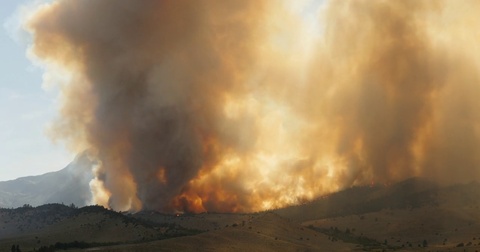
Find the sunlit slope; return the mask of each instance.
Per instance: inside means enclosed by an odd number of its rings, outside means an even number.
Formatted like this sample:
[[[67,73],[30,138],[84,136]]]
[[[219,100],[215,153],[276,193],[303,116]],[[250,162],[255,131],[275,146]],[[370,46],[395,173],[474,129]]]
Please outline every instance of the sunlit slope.
[[[382,244],[391,249],[412,250],[459,251],[480,250],[480,184],[474,182],[445,187],[432,184],[420,179],[411,179],[390,187],[354,188],[305,205],[287,208],[278,211],[296,219],[303,219],[314,218],[301,223],[305,226],[345,242],[355,237],[364,237]],[[303,218],[298,212],[305,211],[307,217]],[[342,197],[349,193],[351,197]]]
[[[325,196],[311,202],[300,205],[293,206],[275,210],[279,215],[296,220],[301,221],[331,217],[366,213],[378,211],[387,208],[406,208],[417,207],[427,205],[437,204],[438,200],[437,195],[439,191],[438,186],[426,180],[417,178],[412,178],[390,186],[382,185],[355,187]]]
[[[390,186],[356,187],[326,196],[310,203],[267,212],[238,214],[234,213],[170,214],[153,211],[144,211],[133,214],[116,212],[99,206],[84,207],[79,209],[58,204],[0,210],[0,251],[7,250],[14,244],[19,244],[23,251],[30,251],[44,247],[56,246],[59,250],[58,243],[66,244],[72,249],[95,249],[99,251],[277,251],[344,251],[361,250],[368,251],[397,250],[425,250],[454,251],[458,248],[480,248],[480,184],[475,182],[450,186],[441,186],[416,177]]]
[[[289,221],[273,213],[263,213],[258,215],[252,216],[250,220],[244,223],[237,223],[221,230],[212,231],[193,236],[175,238],[171,239],[141,244],[99,248],[97,251],[199,251],[352,251],[357,245],[340,242],[334,242],[329,241],[327,236],[302,226],[294,222]]]

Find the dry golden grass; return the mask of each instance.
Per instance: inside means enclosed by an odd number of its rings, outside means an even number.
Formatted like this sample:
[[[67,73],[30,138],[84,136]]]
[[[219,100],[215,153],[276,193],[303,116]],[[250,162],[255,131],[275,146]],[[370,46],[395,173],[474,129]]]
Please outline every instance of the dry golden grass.
[[[49,205],[36,208],[25,208],[13,210],[0,209],[0,251],[9,251],[13,244],[20,244],[22,251],[32,251],[42,246],[49,246],[58,242],[84,241],[88,243],[111,243],[107,246],[86,249],[90,251],[274,251],[462,251],[480,251],[480,185],[475,183],[442,188],[427,184],[422,184],[422,180],[411,180],[391,187],[366,188],[352,189],[311,203],[272,212],[245,214],[228,214],[208,213],[178,216],[163,214],[156,212],[141,212],[133,215],[118,213],[98,207],[91,207],[79,210],[60,205]],[[423,247],[423,240],[428,242],[428,247]],[[463,247],[456,246],[463,243]]]
[[[286,220],[273,213],[264,213],[254,217],[243,225],[240,223],[234,226],[230,226],[223,229],[208,232],[193,236],[175,238],[171,239],[140,244],[105,247],[96,249],[94,251],[114,251],[118,252],[141,251],[353,251],[357,245],[340,242],[331,242],[325,235],[301,226],[301,225]]]

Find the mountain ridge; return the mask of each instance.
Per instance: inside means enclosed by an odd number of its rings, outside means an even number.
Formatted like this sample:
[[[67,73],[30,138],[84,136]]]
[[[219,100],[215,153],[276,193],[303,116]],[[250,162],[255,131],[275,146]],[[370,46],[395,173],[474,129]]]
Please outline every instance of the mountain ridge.
[[[36,206],[51,203],[62,203],[73,204],[79,206],[87,205],[91,200],[91,194],[89,186],[89,182],[93,177],[91,170],[93,163],[85,152],[77,156],[73,161],[64,168],[58,171],[50,172],[36,176],[28,176],[6,181],[0,182],[0,208],[14,208],[22,206],[26,204]]]

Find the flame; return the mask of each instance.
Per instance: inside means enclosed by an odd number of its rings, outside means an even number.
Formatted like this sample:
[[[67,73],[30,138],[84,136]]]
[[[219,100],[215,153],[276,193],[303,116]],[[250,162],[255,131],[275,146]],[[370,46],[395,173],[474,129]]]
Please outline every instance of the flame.
[[[160,169],[159,167],[158,173],[157,171],[156,177],[160,183],[166,185],[168,181],[167,182],[166,169],[162,167]]]
[[[79,1],[56,0],[35,10],[25,24],[34,37],[30,53],[45,63],[48,77],[58,70],[71,75],[61,79],[59,116],[50,132],[53,138],[64,140],[73,151],[91,150],[99,165],[93,171],[96,177],[90,184],[96,202],[116,209],[136,211],[143,208],[174,212],[243,212],[258,211],[296,204],[354,185],[386,184],[413,176],[429,176],[441,182],[451,182],[480,177],[480,159],[475,150],[480,147],[480,104],[476,96],[480,90],[478,68],[480,61],[478,3],[474,1],[384,1],[380,0],[312,1],[201,0],[195,1],[131,1],[125,0]]]

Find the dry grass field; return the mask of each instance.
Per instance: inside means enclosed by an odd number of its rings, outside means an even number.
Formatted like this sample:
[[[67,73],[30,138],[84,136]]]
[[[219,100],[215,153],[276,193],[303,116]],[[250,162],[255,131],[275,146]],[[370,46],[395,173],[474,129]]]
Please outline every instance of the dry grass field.
[[[223,228],[193,236],[182,237],[140,244],[127,245],[106,247],[95,249],[95,251],[191,251],[352,251],[357,245],[340,242],[334,243],[329,241],[327,236],[280,217],[273,213],[263,213],[248,217],[248,221],[233,224]]]
[[[392,186],[360,187],[350,189],[324,197],[309,203],[268,212],[244,214],[218,213],[186,214],[179,215],[165,214],[153,211],[144,211],[133,214],[116,212],[97,206],[90,206],[79,209],[58,204],[50,204],[37,207],[26,207],[0,210],[0,251],[9,251],[13,244],[19,245],[22,251],[62,251],[67,248],[72,251],[292,251],[480,251],[480,184],[474,183],[445,187],[438,186],[419,179],[411,179]]]

